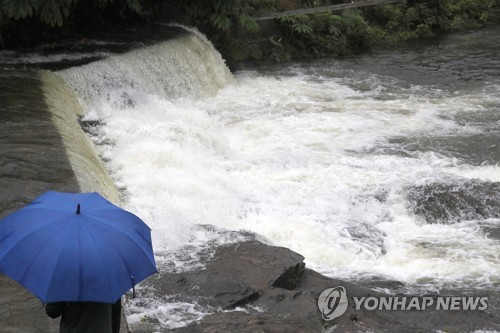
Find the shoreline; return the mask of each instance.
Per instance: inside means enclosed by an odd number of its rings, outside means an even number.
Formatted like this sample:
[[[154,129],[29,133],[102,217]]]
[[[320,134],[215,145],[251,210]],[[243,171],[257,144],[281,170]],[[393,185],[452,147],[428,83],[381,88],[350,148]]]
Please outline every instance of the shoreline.
[[[170,329],[162,326],[158,319],[145,316],[137,323],[130,323],[131,332],[160,332],[183,333],[220,332],[319,332],[373,332],[493,332],[500,331],[500,297],[497,290],[444,290],[440,293],[431,292],[421,295],[403,292],[405,285],[397,281],[380,280],[362,281],[348,281],[327,277],[306,267],[302,256],[286,248],[267,245],[255,240],[239,242],[217,247],[214,257],[203,262],[204,268],[183,272],[162,272],[145,280],[137,301],[141,302],[141,292],[147,298],[169,294],[177,302],[194,303],[205,309],[212,309],[212,313],[183,327]],[[338,317],[325,320],[319,309],[319,299],[326,289],[343,287],[349,304]],[[461,299],[468,296],[473,297],[478,305],[475,309],[444,308],[443,304],[454,298]],[[374,307],[374,301],[386,301],[394,298],[397,302],[393,308]],[[483,303],[487,297],[488,304],[486,310]],[[403,298],[406,302],[405,308],[401,305]],[[413,299],[420,302],[412,305]],[[425,301],[428,306],[420,307]]]

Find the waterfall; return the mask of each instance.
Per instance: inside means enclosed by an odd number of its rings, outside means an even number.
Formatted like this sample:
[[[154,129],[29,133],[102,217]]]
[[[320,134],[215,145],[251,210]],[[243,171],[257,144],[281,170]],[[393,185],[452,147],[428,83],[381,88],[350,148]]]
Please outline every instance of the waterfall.
[[[47,104],[53,120],[63,139],[67,154],[82,191],[98,191],[114,202],[119,202],[119,193],[108,172],[93,143],[82,129],[79,120],[102,98],[106,99],[114,89],[139,89],[146,93],[158,95],[165,98],[194,97],[209,96],[230,82],[233,78],[223,59],[204,36],[196,31],[187,31],[183,36],[122,54],[112,55],[105,59],[84,65],[55,72],[43,70],[38,72]]]
[[[378,277],[433,289],[452,286],[498,286],[499,259],[498,224],[498,117],[499,103],[498,76],[491,75],[479,81],[457,79],[456,68],[475,75],[481,70],[466,67],[476,61],[455,56],[462,53],[486,61],[481,68],[499,68],[495,52],[462,51],[462,44],[448,52],[445,47],[434,54],[409,53],[404,59],[396,52],[345,61],[323,61],[232,73],[207,39],[199,33],[188,31],[176,38],[83,65],[54,72],[40,71],[47,102],[61,135],[82,191],[99,191],[121,200],[122,207],[139,215],[151,228],[158,267],[178,272],[191,269],[211,250],[222,243],[238,241],[245,230],[272,244],[285,247],[304,255],[307,266],[329,276],[349,279]],[[199,319],[208,311],[175,299],[153,298],[136,303],[129,315],[132,322],[155,317],[166,329]],[[430,58],[429,65],[423,66],[420,58]]]
[[[233,79],[231,74],[220,55],[203,35],[193,32],[187,32],[183,35],[158,44],[111,57],[82,66],[67,69],[57,72],[76,94],[85,109],[89,109],[102,98],[106,98],[110,91],[129,88],[139,90],[145,93],[154,94],[165,98],[200,97],[212,95],[219,89],[227,84]]]
[[[61,78],[48,71],[39,71],[38,75],[42,84],[42,88],[46,103],[54,125],[56,126],[61,137],[70,163],[79,185],[82,192],[86,192],[97,191],[114,203],[119,203],[119,194],[110,177],[101,159],[97,154],[92,142],[84,133],[78,122],[78,118],[82,116],[84,112],[73,93]]]

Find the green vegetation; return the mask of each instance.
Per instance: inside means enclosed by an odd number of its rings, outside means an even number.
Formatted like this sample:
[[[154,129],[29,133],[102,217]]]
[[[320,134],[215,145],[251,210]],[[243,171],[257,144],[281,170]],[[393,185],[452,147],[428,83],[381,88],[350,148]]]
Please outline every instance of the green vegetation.
[[[372,14],[370,15],[369,20],[383,31],[384,40],[395,42],[434,36],[441,33],[479,27],[489,22],[499,22],[499,17],[500,1],[496,0],[485,0],[481,1],[469,0],[454,0],[417,1],[408,1],[407,4],[395,6],[385,5],[376,6]]]
[[[363,52],[372,47],[372,42],[380,38],[381,32],[370,25],[363,16],[361,12],[356,10],[348,10],[339,15],[325,12],[313,15],[303,15],[291,16],[278,19],[280,25],[280,29],[284,31],[283,43],[286,44],[287,54],[293,59],[300,58],[304,59],[330,56],[341,57]]]
[[[183,3],[181,11],[176,15],[176,19],[184,24],[197,27],[201,31],[213,42],[215,46],[222,54],[224,58],[231,62],[237,62],[249,59],[262,59],[263,56],[260,44],[260,36],[261,27],[254,18],[260,14],[274,9],[274,0],[193,0],[188,3]]]
[[[77,15],[74,10],[82,10],[82,7],[77,6],[78,2],[83,3],[83,1],[73,0],[0,0],[0,23],[4,25],[8,24],[15,20],[30,18],[41,21],[40,23],[53,27],[57,26],[60,27],[67,22],[72,12]],[[144,13],[140,0],[123,0],[119,5],[121,9],[120,13],[122,14],[127,10],[140,15]],[[110,0],[96,0],[93,4],[96,11],[101,10],[110,5],[114,1]]]
[[[395,45],[413,40],[433,37],[448,32],[480,27],[490,23],[500,23],[500,0],[409,0],[398,4],[385,4],[359,9],[354,9],[333,13],[328,12],[315,14],[290,16],[278,19],[280,32],[285,32],[280,40],[282,49],[287,50],[280,58],[289,59],[304,59],[318,57],[343,57],[364,52],[374,47]],[[317,6],[328,5],[328,1],[314,1]],[[270,58],[277,58],[274,54]]]
[[[70,36],[81,35],[87,31],[112,27],[118,24],[146,24],[152,20],[173,21],[196,27],[207,36],[230,64],[252,61],[283,61],[323,57],[343,57],[357,54],[378,46],[386,46],[422,38],[427,38],[448,32],[479,27],[489,23],[500,23],[500,0],[409,0],[396,4],[387,4],[335,12],[325,12],[314,14],[289,16],[261,23],[254,18],[264,13],[292,8],[315,7],[334,4],[332,0],[194,0],[188,1],[178,0],[0,0],[0,34],[6,45],[24,46]]]
[[[149,8],[143,8],[144,0],[0,0],[0,37],[0,41],[5,45],[0,45],[7,48],[28,47],[43,43],[65,38],[74,37],[86,31],[97,30],[124,22],[131,22],[142,21],[150,17]]]

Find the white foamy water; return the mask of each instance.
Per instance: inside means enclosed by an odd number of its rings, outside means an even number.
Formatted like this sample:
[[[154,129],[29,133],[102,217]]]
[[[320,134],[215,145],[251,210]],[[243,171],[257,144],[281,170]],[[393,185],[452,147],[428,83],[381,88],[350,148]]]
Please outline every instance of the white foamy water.
[[[349,279],[376,276],[429,286],[457,283],[484,286],[498,285],[500,278],[500,242],[487,236],[483,227],[497,225],[499,220],[465,221],[449,225],[426,223],[409,210],[405,194],[409,187],[462,178],[500,181],[499,165],[473,166],[435,151],[388,154],[378,153],[378,148],[398,145],[390,142],[390,138],[411,138],[453,135],[478,135],[484,130],[479,123],[458,121],[455,116],[482,111],[500,104],[498,85],[472,93],[443,91],[439,88],[405,84],[392,77],[355,72],[339,77],[303,73],[295,68],[283,68],[279,74],[239,73],[232,79],[223,71],[216,87],[199,85],[196,92],[186,93],[194,89],[189,77],[181,80],[188,90],[171,84],[167,94],[155,82],[141,85],[146,78],[127,77],[129,84],[115,84],[135,68],[151,70],[151,64],[123,66],[146,58],[130,54],[79,70],[69,70],[61,74],[91,108],[83,120],[99,122],[93,139],[115,183],[122,191],[126,208],[140,216],[151,227],[154,246],[160,269],[187,270],[198,265],[198,251],[213,245],[240,240],[245,237],[232,231],[251,231],[272,244],[287,247],[303,255],[308,266],[330,276]],[[197,305],[156,298],[130,304],[132,323],[146,316],[155,316],[164,327],[175,327],[200,318],[211,311]],[[165,49],[153,48],[153,64],[158,64]],[[105,76],[117,68],[122,68],[116,79]],[[88,82],[98,82],[90,89],[84,88]]]
[[[405,186],[425,184],[446,178],[453,174],[474,178],[487,173],[498,175],[498,166],[472,168],[436,153],[421,153],[414,157],[365,153],[391,137],[457,133],[476,133],[478,128],[459,125],[443,116],[474,106],[467,99],[441,97],[430,99],[416,95],[408,99],[377,100],[371,91],[363,93],[333,81],[316,82],[307,77],[272,77],[249,73],[236,75],[236,81],[209,98],[169,100],[135,91],[126,94],[134,100],[133,107],[122,102],[123,93],[117,92],[87,115],[87,120],[98,120],[104,124],[99,132],[100,150],[118,186],[126,189],[127,207],[140,215],[153,229],[155,248],[160,252],[173,251],[187,244],[203,244],[215,237],[197,228],[200,223],[231,230],[249,230],[265,237],[270,243],[291,248],[305,256],[307,265],[330,275],[345,277],[365,275],[380,275],[408,282],[423,280],[476,280],[486,283],[498,282],[500,245],[483,234],[477,223],[466,221],[455,225],[425,224],[407,210],[404,194]]]

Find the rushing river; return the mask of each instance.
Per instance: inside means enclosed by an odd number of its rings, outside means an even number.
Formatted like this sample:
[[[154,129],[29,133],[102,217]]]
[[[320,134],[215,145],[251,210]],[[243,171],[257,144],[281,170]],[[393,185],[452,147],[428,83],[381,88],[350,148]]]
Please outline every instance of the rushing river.
[[[195,33],[172,44],[155,46],[56,72],[76,94],[84,109],[83,124],[121,195],[124,207],[142,217],[152,229],[154,245],[160,269],[188,270],[198,265],[198,256],[214,245],[241,240],[254,232],[261,241],[289,248],[303,255],[307,266],[329,276],[354,280],[374,277],[400,281],[417,288],[436,290],[444,287],[500,289],[500,66],[500,27],[484,30],[449,36],[429,44],[411,48],[379,52],[349,60],[325,60],[268,67],[230,73],[220,56],[204,39]],[[206,310],[191,304],[170,303],[166,297],[163,304],[131,305],[130,321],[139,320],[144,313],[155,317],[166,327],[175,327],[200,317]]]

